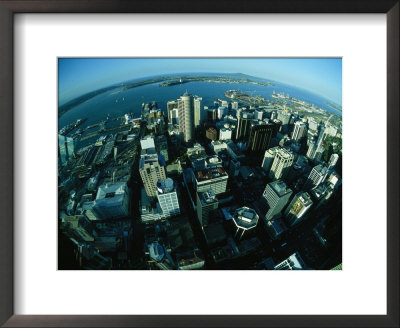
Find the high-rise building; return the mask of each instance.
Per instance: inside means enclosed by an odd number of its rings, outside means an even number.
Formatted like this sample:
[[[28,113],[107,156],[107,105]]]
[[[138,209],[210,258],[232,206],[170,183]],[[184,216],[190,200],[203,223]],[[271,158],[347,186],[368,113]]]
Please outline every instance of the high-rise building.
[[[221,120],[223,117],[224,116],[227,114],[227,109],[228,111],[227,107],[223,106],[219,106],[221,107],[218,107],[217,114],[219,120]]]
[[[329,170],[333,168],[336,164],[339,158],[339,155],[335,153],[333,154],[332,154],[329,160],[328,169]]]
[[[309,194],[306,192],[300,191],[302,192],[297,193],[292,200],[287,208],[285,212],[285,216],[288,224],[292,226],[296,224],[301,221],[306,213],[313,203]]]
[[[256,109],[254,112],[254,119],[259,120],[263,120],[265,113],[263,109],[259,108],[260,109]]]
[[[168,144],[167,139],[165,135],[160,135],[155,138],[155,144],[156,150],[159,154],[163,156],[165,161],[168,161],[169,157],[168,152]]]
[[[276,152],[272,165],[271,169],[269,173],[269,178],[273,180],[277,180],[285,177],[293,164],[294,159],[294,155],[292,151],[285,148],[279,148]]]
[[[207,111],[207,120],[211,122],[212,122],[216,121],[217,115],[217,109],[213,108],[208,108]]]
[[[242,238],[245,232],[254,229],[257,225],[259,218],[259,217],[255,210],[251,208],[247,207],[243,207],[236,209],[236,210],[233,216],[233,221],[237,228],[235,235],[235,237],[237,236],[240,231],[242,231],[242,232],[239,238],[240,239]]]
[[[296,121],[294,125],[294,129],[292,135],[292,139],[296,141],[299,141],[305,137],[306,137],[307,133],[307,129],[306,124],[302,121]]]
[[[204,159],[203,165],[193,170],[193,181],[195,188],[197,192],[210,190],[211,188],[216,195],[226,192],[227,181],[228,179],[228,175],[222,166],[222,161],[216,156],[211,156]]]
[[[202,227],[204,227],[208,226],[209,216],[210,218],[210,212],[218,208],[218,200],[213,190],[209,189],[210,190],[200,191],[196,193],[197,203],[197,213],[198,219]]]
[[[289,126],[292,115],[291,113],[285,110],[279,110],[277,113],[277,117],[282,123],[282,128],[284,133],[286,133],[288,129],[288,124]]]
[[[165,163],[163,157],[156,154],[149,154],[141,157],[139,164],[139,171],[148,197],[157,197],[157,181],[166,179],[165,168]]]
[[[277,180],[266,185],[261,201],[265,205],[267,205],[266,209],[266,213],[263,220],[267,221],[271,220],[280,216],[282,210],[287,204],[291,195],[292,195],[292,190],[281,180]]]
[[[311,171],[305,183],[304,188],[306,190],[310,190],[316,187],[321,183],[323,182],[328,172],[328,168],[325,166],[320,164],[320,165],[315,166]]]
[[[251,123],[253,119],[254,116],[252,112],[246,111],[241,111],[240,114],[240,118],[238,119],[238,123],[236,135],[236,140],[247,140],[250,134]]]
[[[191,142],[194,137],[194,97],[186,92],[177,100],[178,105],[179,123],[179,131],[183,134],[184,142]]]
[[[229,123],[228,125],[227,123],[228,127],[225,127],[225,126],[219,130],[219,140],[230,140],[232,136],[232,131],[229,127]]]
[[[200,126],[201,122],[204,120],[204,116],[203,112],[204,112],[201,108],[202,97],[194,97],[194,101],[193,99],[194,105],[194,126],[196,127]]]
[[[66,137],[62,135],[58,135],[58,147],[59,165],[63,166],[67,163],[70,158],[74,156],[75,147],[75,143],[73,138]]]
[[[120,183],[106,184],[99,186],[93,208],[94,211],[101,220],[118,218],[125,217],[129,215],[129,197],[128,188],[125,182],[118,182]]]
[[[173,119],[173,110],[177,110],[178,108],[178,102],[174,100],[170,101],[169,102],[168,100],[167,105],[168,121],[169,123],[176,124]]]
[[[236,102],[232,102],[232,108],[233,110],[237,110],[238,108],[238,102],[234,101]]]
[[[261,167],[268,173],[270,170],[276,154],[280,147],[274,147],[265,151],[264,158]]]
[[[157,180],[157,198],[164,216],[168,217],[180,214],[180,209],[176,189],[174,182],[170,177],[164,180]]]
[[[262,152],[269,148],[270,141],[276,132],[276,127],[272,122],[258,121],[253,120],[251,123],[249,139],[248,144],[248,150],[255,153]]]

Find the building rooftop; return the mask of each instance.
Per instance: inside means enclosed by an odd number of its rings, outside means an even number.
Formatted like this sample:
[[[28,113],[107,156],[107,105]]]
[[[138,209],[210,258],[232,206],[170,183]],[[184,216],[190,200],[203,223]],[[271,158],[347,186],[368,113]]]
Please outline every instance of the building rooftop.
[[[157,189],[160,194],[169,193],[175,190],[175,186],[174,182],[171,178],[167,178],[167,179],[157,181]]]
[[[209,204],[216,202],[217,200],[216,196],[213,190],[211,188],[210,190],[202,192],[198,192],[199,196],[199,198],[203,206]]]
[[[268,184],[275,192],[275,193],[281,197],[285,195],[290,192],[291,192],[291,189],[281,180],[277,180]]]
[[[203,181],[217,178],[225,176],[227,176],[227,174],[225,170],[221,167],[216,167],[214,168],[208,168],[201,170],[197,170],[194,172],[197,181]]]
[[[127,187],[126,183],[124,182],[119,182],[121,183],[107,184],[100,185],[97,192],[96,199],[97,200],[107,199],[114,198],[120,195],[124,195],[126,191]]]
[[[246,230],[254,228],[257,225],[259,217],[255,210],[248,207],[241,207],[236,210],[234,215],[233,218],[235,225],[239,228]]]
[[[306,268],[305,264],[299,253],[295,252],[297,253],[294,253],[285,260],[275,266],[274,270],[302,270]]]
[[[157,262],[158,262],[162,261],[165,255],[165,251],[163,246],[156,242],[155,242],[149,245],[149,254],[151,258],[152,259]]]

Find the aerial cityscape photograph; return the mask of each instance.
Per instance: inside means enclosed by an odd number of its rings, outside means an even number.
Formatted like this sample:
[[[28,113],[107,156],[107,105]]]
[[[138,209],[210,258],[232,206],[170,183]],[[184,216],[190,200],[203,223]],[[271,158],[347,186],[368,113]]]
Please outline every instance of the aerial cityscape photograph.
[[[61,58],[58,62],[58,270],[342,270],[342,58]]]

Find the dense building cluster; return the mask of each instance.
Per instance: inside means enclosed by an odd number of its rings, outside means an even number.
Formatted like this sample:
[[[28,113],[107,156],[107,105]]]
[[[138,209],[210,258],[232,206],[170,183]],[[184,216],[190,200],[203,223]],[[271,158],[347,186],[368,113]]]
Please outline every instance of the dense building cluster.
[[[341,262],[341,127],[328,122],[332,115],[301,101],[302,110],[279,99],[266,105],[249,105],[233,99],[204,104],[203,97],[186,92],[177,99],[167,101],[165,111],[154,102],[142,105],[141,118],[134,118],[132,114],[125,114],[119,133],[102,135],[94,144],[78,149],[74,139],[63,135],[59,135],[59,227],[63,256],[70,259],[63,262],[63,267],[93,269],[266,269],[286,270],[307,269],[330,269]],[[313,115],[314,108],[318,115]]]

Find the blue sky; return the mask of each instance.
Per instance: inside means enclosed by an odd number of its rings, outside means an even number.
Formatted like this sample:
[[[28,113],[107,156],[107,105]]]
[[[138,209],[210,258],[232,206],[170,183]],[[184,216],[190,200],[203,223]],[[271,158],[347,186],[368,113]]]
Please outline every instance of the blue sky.
[[[203,59],[199,58],[175,59],[149,58],[145,59],[133,58],[84,58],[59,58],[59,100],[61,104],[85,93],[116,83],[143,77],[166,74],[198,72],[233,73],[242,73],[289,84],[313,92],[337,103],[342,105],[342,60],[338,58],[228,58],[219,59],[215,58]]]

